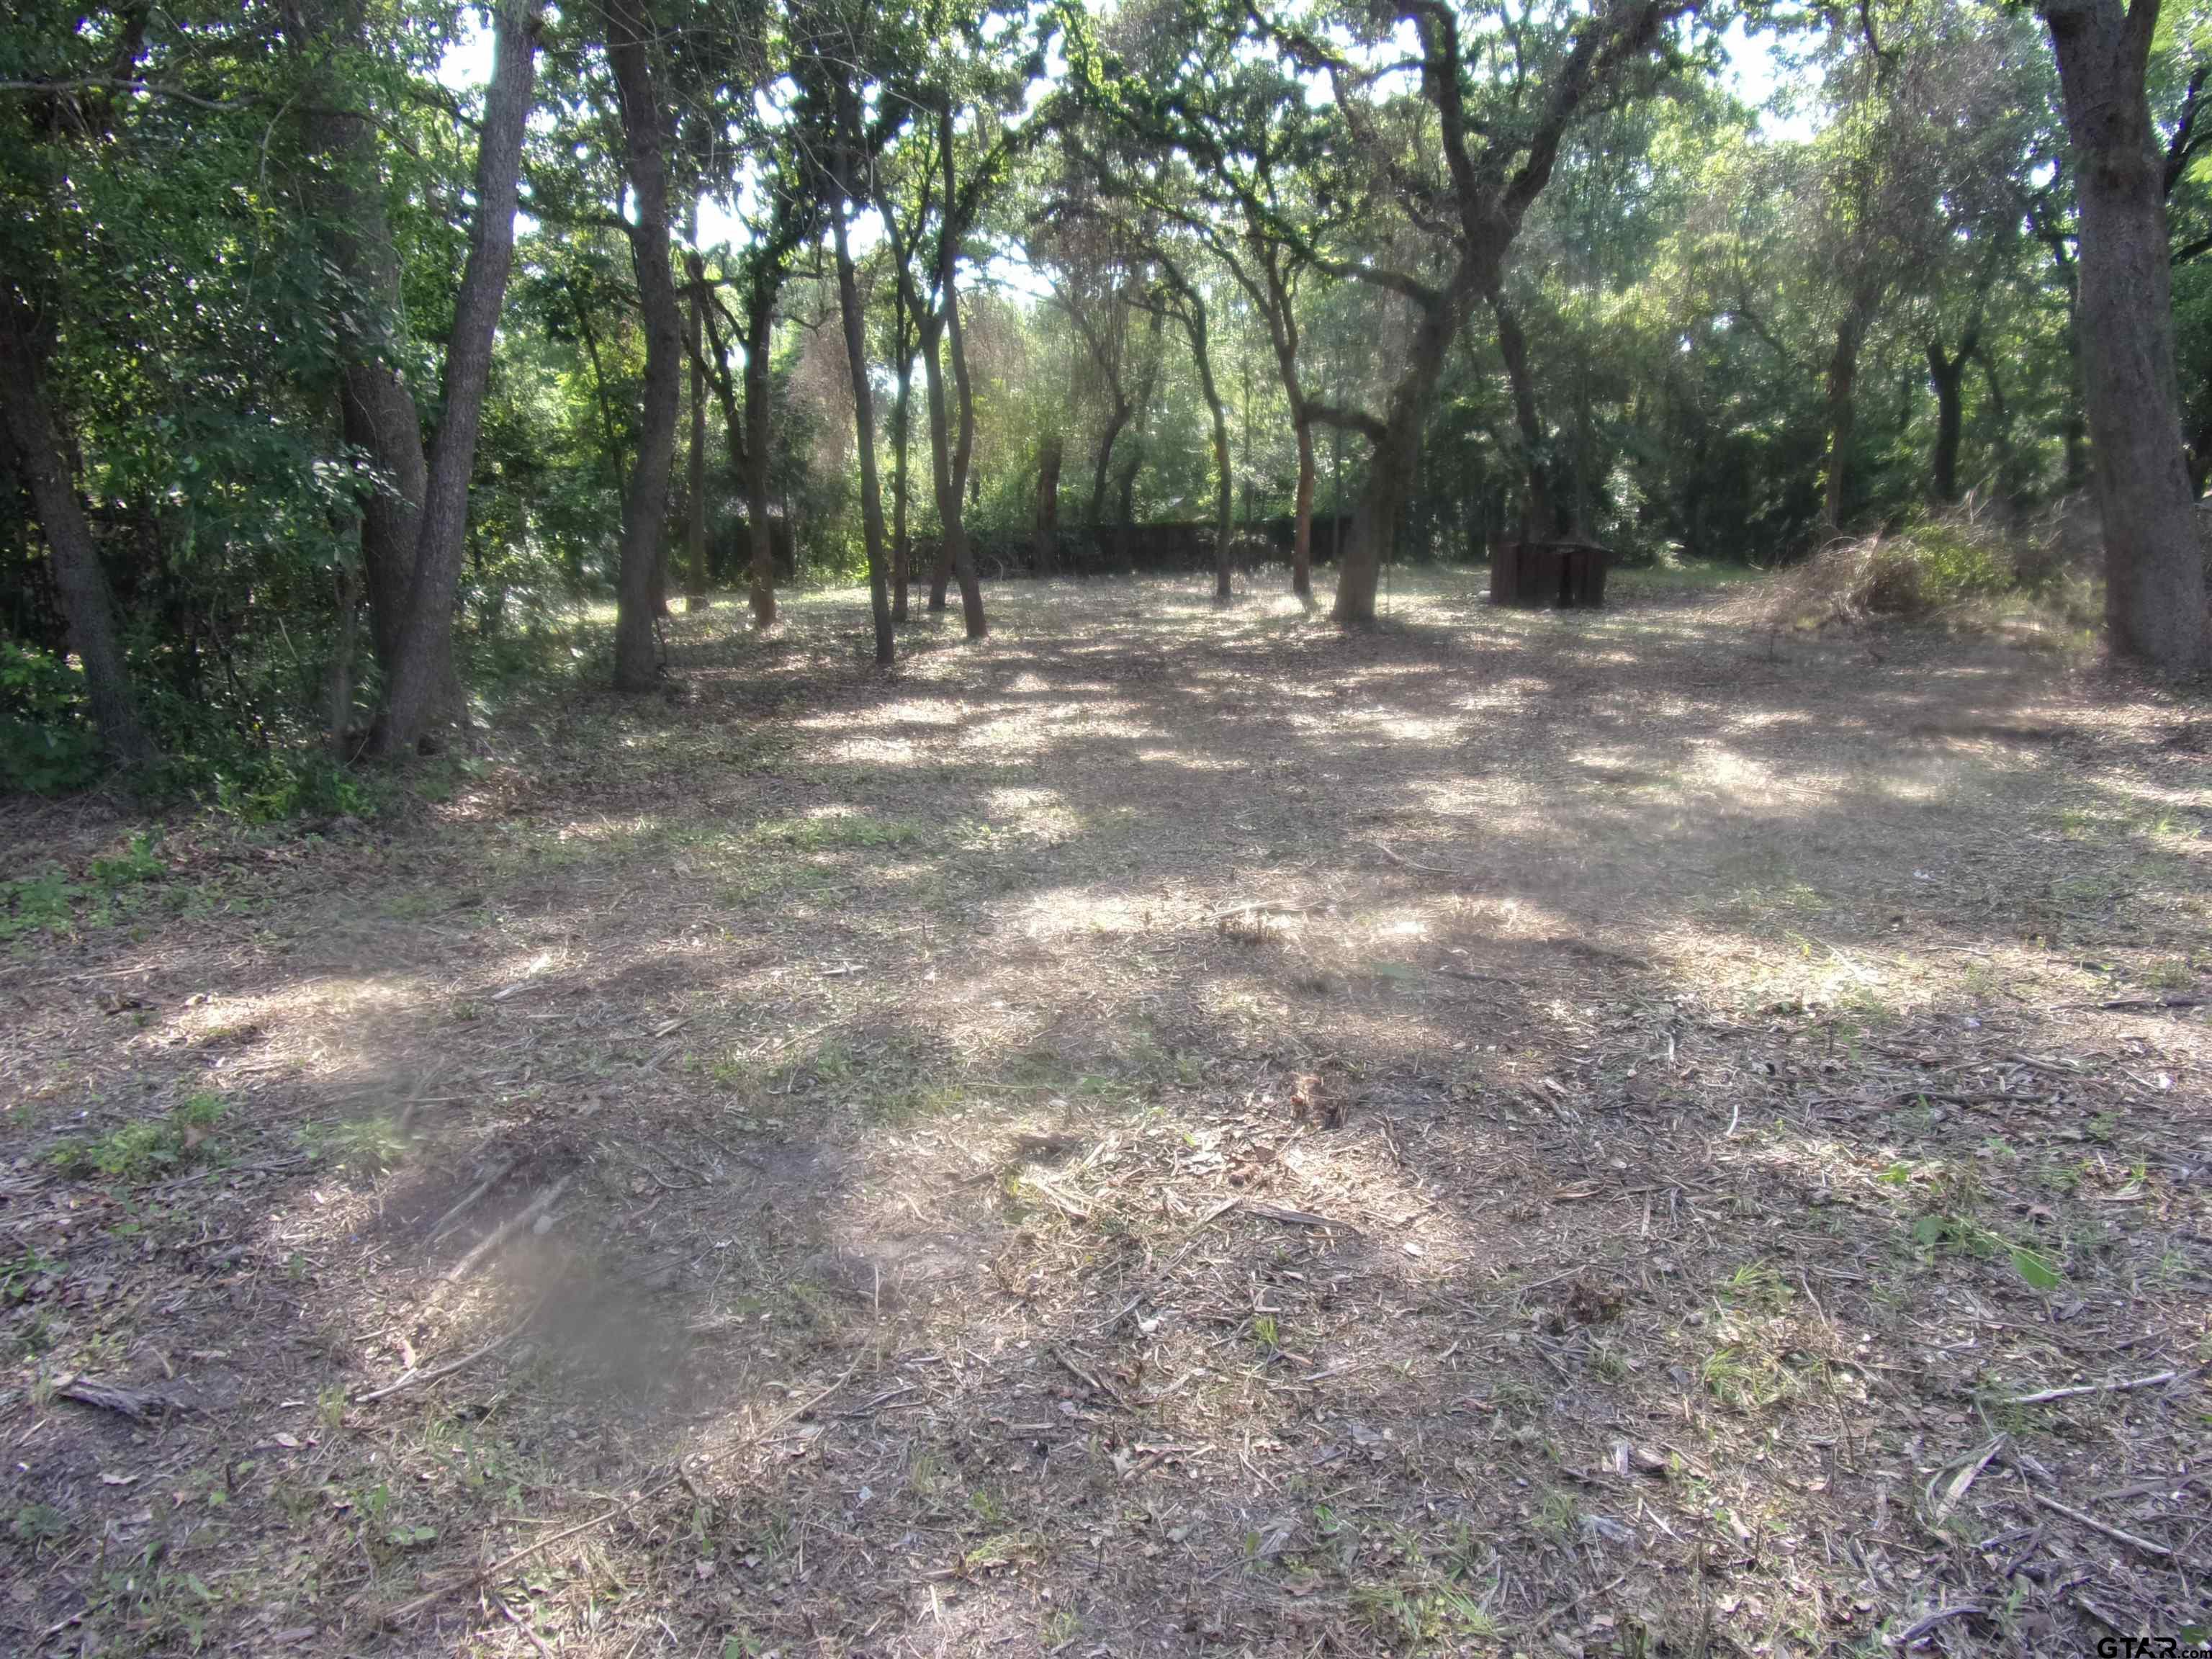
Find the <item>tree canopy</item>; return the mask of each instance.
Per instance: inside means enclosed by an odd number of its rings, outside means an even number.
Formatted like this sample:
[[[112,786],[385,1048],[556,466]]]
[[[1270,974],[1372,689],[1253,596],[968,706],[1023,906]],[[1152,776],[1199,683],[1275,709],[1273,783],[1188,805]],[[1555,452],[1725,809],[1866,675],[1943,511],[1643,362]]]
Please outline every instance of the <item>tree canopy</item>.
[[[2100,509],[2112,647],[2173,670],[2204,662],[2203,575],[2192,506],[2212,470],[2212,183],[2207,173],[2208,13],[2118,0],[1899,0],[1747,9],[1682,0],[1306,0],[889,4],[501,0],[489,10],[380,0],[153,7],[19,5],[0,30],[0,349],[7,441],[0,446],[0,758],[14,782],[62,788],[119,762],[279,801],[326,789],[362,756],[432,744],[496,675],[603,599],[616,607],[606,677],[631,691],[660,683],[656,621],[669,596],[741,583],[768,627],[779,581],[872,580],[876,659],[894,661],[912,582],[984,634],[992,580],[1115,571],[1155,556],[1170,525],[1225,600],[1253,561],[1279,560],[1347,627],[1369,624],[1389,562],[1478,559],[1501,539],[1571,538],[1632,557],[1787,564],[1838,537],[1967,506],[2016,522]]]

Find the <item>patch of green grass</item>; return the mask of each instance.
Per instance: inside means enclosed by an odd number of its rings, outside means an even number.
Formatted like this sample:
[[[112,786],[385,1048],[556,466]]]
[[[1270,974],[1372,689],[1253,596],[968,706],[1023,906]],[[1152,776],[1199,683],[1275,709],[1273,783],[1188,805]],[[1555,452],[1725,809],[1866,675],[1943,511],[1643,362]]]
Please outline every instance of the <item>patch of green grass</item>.
[[[2185,957],[2175,957],[2160,959],[2147,965],[2142,975],[2143,984],[2154,989],[2176,991],[2190,989],[2195,984],[2197,975],[2190,961]]]
[[[72,932],[81,917],[88,926],[104,926],[137,908],[135,890],[166,874],[167,867],[156,854],[161,832],[149,830],[133,836],[122,853],[93,859],[86,881],[74,880],[60,866],[49,866],[35,873],[0,882],[0,942],[40,933],[60,937]]]
[[[1727,1343],[1709,1354],[1701,1366],[1702,1381],[1717,1401],[1743,1413],[1754,1414],[1792,1397],[1800,1391],[1800,1381],[1778,1355],[1762,1344],[1747,1341]]]
[[[40,1500],[24,1504],[16,1510],[10,1527],[11,1535],[21,1544],[30,1549],[34,1557],[47,1546],[55,1543],[65,1535],[70,1528],[66,1516],[55,1507]]]
[[[395,1117],[386,1115],[325,1125],[312,1125],[301,1136],[308,1149],[349,1175],[374,1176],[402,1162],[411,1143]]]
[[[1791,1305],[1796,1292],[1783,1280],[1777,1267],[1764,1261],[1755,1261],[1741,1265],[1721,1286],[1721,1295],[1729,1304],[1767,1313],[1778,1313]]]
[[[754,828],[751,839],[761,843],[777,842],[807,852],[842,849],[864,849],[916,845],[932,840],[931,827],[913,820],[878,818],[869,814],[857,813],[761,821]]]
[[[66,1172],[77,1176],[94,1175],[137,1185],[155,1178],[196,1158],[207,1158],[212,1151],[212,1132],[226,1110],[222,1096],[204,1091],[194,1092],[164,1118],[136,1121],[94,1140],[72,1139],[57,1148],[52,1157]]]
[[[1465,1591],[1447,1584],[1388,1581],[1356,1583],[1350,1593],[1352,1611],[1376,1638],[1414,1653],[1455,1650],[1461,1643],[1492,1640],[1498,1633],[1494,1620]]]

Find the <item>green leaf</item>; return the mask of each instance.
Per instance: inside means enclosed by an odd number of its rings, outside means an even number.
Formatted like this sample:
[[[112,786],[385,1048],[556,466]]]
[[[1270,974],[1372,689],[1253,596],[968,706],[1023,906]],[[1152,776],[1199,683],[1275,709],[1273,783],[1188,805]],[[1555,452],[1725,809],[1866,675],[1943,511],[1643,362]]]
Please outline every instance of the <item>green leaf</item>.
[[[2023,1246],[2014,1246],[2011,1253],[2013,1264],[2022,1278],[2033,1287],[2045,1291],[2057,1289],[2063,1283],[2063,1276],[2051,1263],[2034,1251]]]

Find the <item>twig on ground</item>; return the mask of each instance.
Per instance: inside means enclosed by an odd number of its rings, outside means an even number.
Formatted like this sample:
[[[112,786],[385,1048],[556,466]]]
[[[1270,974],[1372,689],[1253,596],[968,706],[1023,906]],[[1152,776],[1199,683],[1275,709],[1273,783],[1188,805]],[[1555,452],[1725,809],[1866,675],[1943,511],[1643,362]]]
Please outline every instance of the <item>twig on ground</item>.
[[[545,1304],[543,1297],[521,1319],[502,1334],[469,1353],[446,1364],[426,1370],[410,1370],[385,1387],[352,1396],[350,1403],[359,1405],[368,1404],[395,1395],[412,1387],[440,1380],[464,1370],[506,1345],[533,1322]]]
[[[448,1232],[464,1213],[507,1176],[520,1160],[519,1155],[501,1163],[442,1215],[428,1234],[427,1242],[434,1245]]]
[[[2050,1389],[2007,1398],[2002,1403],[2009,1406],[2022,1406],[2099,1394],[2123,1392],[2159,1386],[2175,1381],[2180,1373],[2168,1370],[2141,1377]]]
[[[2169,1559],[2172,1553],[2168,1547],[2104,1522],[2091,1515],[2041,1492],[2030,1491],[2033,1500],[2053,1510],[2118,1541],[2123,1542],[2160,1559]]]
[[[1360,1230],[1345,1222],[1313,1213],[1247,1200],[1241,1206],[1246,1212],[1267,1219],[1324,1231],[1340,1231],[1356,1236],[1359,1235]]]
[[[483,1239],[455,1264],[446,1277],[448,1283],[459,1282],[522,1230],[529,1226],[554,1204],[570,1184],[573,1176],[565,1176],[540,1192],[530,1203]]]
[[[1418,872],[1444,877],[1462,881],[1472,881],[1477,878],[1470,873],[1453,867],[1426,864],[1408,859],[1399,854],[1378,839],[1370,837],[1370,844],[1375,847],[1389,862],[1401,868]]]
[[[2008,1436],[1999,1434],[1988,1442],[1977,1454],[1970,1457],[1945,1488],[1940,1498],[1935,1495],[1936,1480],[1931,1478],[1928,1490],[1931,1520],[1939,1526],[1963,1499],[1977,1478],[2007,1443]]]
[[[496,1601],[502,1613],[523,1634],[536,1650],[546,1659],[555,1659],[553,1650],[538,1634],[524,1617],[516,1611],[503,1597]]]
[[[1942,1607],[1917,1620],[1904,1631],[1885,1638],[1890,1645],[1908,1649],[1916,1644],[1942,1624],[1952,1620],[1984,1614],[1987,1609],[1981,1602],[1965,1602],[1954,1606]]]

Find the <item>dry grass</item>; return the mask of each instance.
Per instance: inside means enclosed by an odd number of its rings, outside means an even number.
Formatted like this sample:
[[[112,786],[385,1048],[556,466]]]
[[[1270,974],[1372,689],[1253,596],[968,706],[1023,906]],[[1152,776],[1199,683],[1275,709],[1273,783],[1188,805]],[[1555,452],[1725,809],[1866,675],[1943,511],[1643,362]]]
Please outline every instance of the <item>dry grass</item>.
[[[10,1650],[796,1655],[1304,1653],[2069,1653],[2202,1618],[2212,1576],[2206,1072],[2206,714],[1990,641],[1909,633],[1768,649],[1740,597],[1632,575],[1602,616],[1493,614],[1462,577],[1400,586],[1382,631],[1346,639],[1271,591],[1217,612],[1193,584],[994,588],[998,634],[970,649],[923,625],[890,678],[860,665],[863,612],[849,595],[805,596],[765,639],[730,605],[674,624],[678,695],[643,702],[550,689],[425,782],[434,803],[315,836],[172,825],[151,873],[115,859],[137,827],[86,805],[5,808],[10,872],[58,871],[0,963],[7,1486],[0,1639]],[[2016,1407],[2015,1395],[2166,1371],[2172,1382]],[[104,1385],[158,1398],[143,1422],[84,1400]]]

